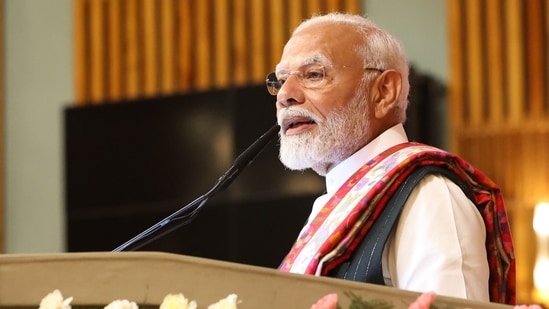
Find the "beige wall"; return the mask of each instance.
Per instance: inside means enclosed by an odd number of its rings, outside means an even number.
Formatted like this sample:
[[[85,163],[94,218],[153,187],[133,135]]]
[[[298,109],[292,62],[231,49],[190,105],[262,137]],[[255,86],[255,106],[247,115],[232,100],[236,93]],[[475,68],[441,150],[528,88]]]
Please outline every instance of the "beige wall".
[[[72,75],[72,23],[71,0],[5,0],[5,118],[6,181],[5,220],[5,248],[7,253],[58,252],[65,250],[64,233],[62,174],[62,107],[69,103],[73,98]]]
[[[446,1],[438,0],[416,0],[412,1],[392,0],[365,0],[364,8],[367,16],[373,19],[376,23],[399,39],[402,44],[411,64],[423,73],[428,74],[442,81],[448,81],[448,73],[447,24]]]

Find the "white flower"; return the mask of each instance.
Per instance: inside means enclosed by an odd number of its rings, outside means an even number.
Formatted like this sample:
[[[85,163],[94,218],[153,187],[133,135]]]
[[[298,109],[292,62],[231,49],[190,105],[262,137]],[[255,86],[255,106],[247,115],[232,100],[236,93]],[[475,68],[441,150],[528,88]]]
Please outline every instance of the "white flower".
[[[197,304],[194,300],[189,302],[189,301],[183,294],[179,293],[180,294],[170,294],[166,295],[161,304],[159,308],[160,309],[195,309],[197,308]]]
[[[127,300],[123,299],[125,300],[117,300],[113,301],[103,308],[106,309],[138,309],[138,307],[136,303],[135,302],[131,302]]]
[[[208,309],[237,309],[237,302],[238,302],[236,294],[230,294],[230,295],[214,304],[208,306]]]
[[[63,297],[60,291],[57,289],[45,296],[41,301],[39,307],[39,309],[71,309],[71,305],[70,304],[73,298],[74,297],[70,297],[66,299],[63,299]]]

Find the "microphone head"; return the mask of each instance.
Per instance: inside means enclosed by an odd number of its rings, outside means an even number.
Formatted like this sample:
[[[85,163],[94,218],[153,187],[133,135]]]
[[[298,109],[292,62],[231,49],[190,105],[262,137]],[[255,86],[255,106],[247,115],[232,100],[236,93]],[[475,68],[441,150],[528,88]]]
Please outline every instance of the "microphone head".
[[[280,125],[276,124],[273,126],[262,135],[253,143],[236,158],[234,162],[233,167],[238,168],[242,168],[250,164],[255,158],[266,146],[275,136],[277,136],[280,129]]]

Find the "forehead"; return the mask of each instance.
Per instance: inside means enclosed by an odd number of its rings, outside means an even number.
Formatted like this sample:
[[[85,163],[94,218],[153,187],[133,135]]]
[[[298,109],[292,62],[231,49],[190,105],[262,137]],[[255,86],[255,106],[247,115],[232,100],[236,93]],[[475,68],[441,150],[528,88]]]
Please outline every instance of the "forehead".
[[[361,37],[351,26],[338,24],[319,24],[307,27],[293,34],[285,46],[283,52],[280,62],[277,66],[277,69],[292,69],[315,62],[318,62],[326,65],[335,64],[339,64],[344,65],[348,63],[353,63],[359,60],[356,52],[357,48],[361,42]]]

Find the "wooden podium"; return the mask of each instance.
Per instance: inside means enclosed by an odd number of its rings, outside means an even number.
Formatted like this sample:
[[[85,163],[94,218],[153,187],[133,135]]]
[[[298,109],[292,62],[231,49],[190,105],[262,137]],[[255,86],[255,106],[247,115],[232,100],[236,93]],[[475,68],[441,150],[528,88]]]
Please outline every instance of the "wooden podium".
[[[73,296],[72,307],[93,307],[102,308],[113,300],[126,299],[136,302],[141,307],[157,308],[166,294],[173,293],[183,293],[187,298],[197,301],[199,308],[204,308],[233,293],[237,294],[240,301],[238,309],[255,308],[285,308],[308,309],[320,298],[329,293],[337,293],[342,308],[348,308],[349,300],[344,292],[352,292],[367,300],[382,299],[392,304],[394,309],[405,308],[420,294],[393,288],[329,278],[285,273],[272,269],[167,253],[151,252],[125,252],[121,253],[99,252],[84,253],[36,254],[12,254],[0,255],[0,308],[38,308],[41,299],[55,289],[60,290],[65,298]],[[458,309],[464,308],[487,309],[500,309],[512,307],[493,303],[474,302],[455,298],[438,296],[435,303],[439,308]]]

